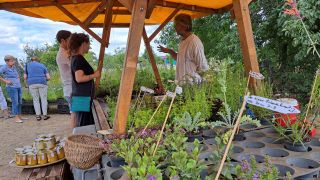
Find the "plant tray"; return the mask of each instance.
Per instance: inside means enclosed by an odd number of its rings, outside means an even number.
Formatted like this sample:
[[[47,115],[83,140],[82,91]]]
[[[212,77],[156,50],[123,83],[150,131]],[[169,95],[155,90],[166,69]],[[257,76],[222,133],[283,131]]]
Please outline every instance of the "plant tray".
[[[266,128],[243,133],[244,137],[246,137],[241,140],[237,141],[233,141],[233,150],[230,157],[238,163],[245,159],[248,161],[250,160],[250,156],[253,155],[257,162],[257,169],[264,171],[265,168],[264,163],[264,158],[267,154],[270,158],[271,164],[275,165],[280,172],[280,178],[284,178],[288,170],[291,174],[291,179],[315,179],[319,178],[320,164],[320,147],[319,134],[314,137],[311,142],[309,147],[308,152],[298,152],[292,151],[285,149],[283,141],[279,140],[279,136],[273,128],[269,127],[270,128]],[[212,153],[212,151],[215,147],[215,141],[213,137],[204,141],[204,145],[208,146],[208,150],[203,151],[202,154],[205,155],[205,153]]]

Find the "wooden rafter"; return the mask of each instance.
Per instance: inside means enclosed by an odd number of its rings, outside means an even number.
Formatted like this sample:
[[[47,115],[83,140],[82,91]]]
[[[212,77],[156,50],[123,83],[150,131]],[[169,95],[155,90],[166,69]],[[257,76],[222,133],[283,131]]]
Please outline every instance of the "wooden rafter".
[[[113,14],[120,15],[131,15],[131,12],[129,10],[123,9],[114,9],[112,10]],[[100,12],[100,14],[104,14],[105,10],[104,10]]]
[[[137,65],[140,46],[144,23],[146,12],[147,5],[147,1],[143,0],[135,0],[132,10],[132,16],[130,24],[128,39],[127,43],[126,52],[121,80],[118,96],[116,111],[115,116],[113,129],[115,134],[124,134],[126,131],[126,125],[130,107],[132,93],[135,77]]]
[[[113,23],[112,22],[111,27],[120,28],[128,28],[130,25],[130,23]],[[89,27],[94,28],[99,28],[103,27],[103,24],[101,23],[91,23],[89,26]]]
[[[131,12],[132,12],[132,9],[134,1],[132,0],[118,0],[119,4],[120,3],[125,7]]]
[[[148,5],[146,15],[146,19],[149,19],[150,18],[154,8],[156,5],[156,1],[158,0],[149,0],[148,3]]]
[[[45,7],[50,6],[54,6],[57,4],[64,5],[77,4],[86,3],[97,2],[97,3],[102,1],[100,0],[35,0],[31,1],[26,1],[12,2],[0,3],[0,10],[12,9],[27,8]],[[156,0],[156,5],[154,6],[166,7],[175,8],[179,6],[181,3],[181,9],[183,10],[187,10],[197,12],[207,13],[209,14],[222,13],[227,11],[233,6],[227,6],[220,9],[215,9],[197,6],[184,4],[182,3],[168,2],[164,0]],[[127,7],[117,1],[115,1],[114,6],[115,7]],[[129,3],[130,4],[128,0],[120,0],[127,4],[130,9],[130,7]],[[133,1],[131,0],[130,0],[131,3]],[[130,11],[132,10],[128,9]]]
[[[153,54],[152,47],[151,47],[149,39],[146,32],[145,27],[143,30],[143,38],[146,48],[147,51],[149,56],[150,61],[155,77],[157,84],[162,92],[164,93],[164,89],[161,79],[156,63],[155,58]]]
[[[164,27],[167,23],[171,21],[171,20],[179,11],[181,7],[182,6],[178,6],[166,19],[152,34],[149,38],[150,43],[155,37]]]
[[[73,15],[66,9],[61,5],[60,4],[56,4],[56,7],[59,9],[66,15],[80,26],[88,33],[98,41],[98,42],[103,43],[101,38],[89,28],[83,24],[80,20]]]
[[[107,4],[106,0],[103,0],[94,10],[86,19],[84,22],[84,25],[88,26],[100,13],[105,11],[106,4]]]
[[[105,48],[108,47],[109,43],[110,34],[111,30],[112,16],[112,11],[114,0],[108,0],[107,4],[107,8],[105,12],[105,16],[103,29],[102,38],[102,42],[100,46],[99,59],[98,66],[97,70],[101,72],[100,73],[102,72],[104,58],[105,52]],[[100,79],[101,79],[100,77],[96,79],[95,84],[96,82],[95,87],[98,88],[100,84]]]

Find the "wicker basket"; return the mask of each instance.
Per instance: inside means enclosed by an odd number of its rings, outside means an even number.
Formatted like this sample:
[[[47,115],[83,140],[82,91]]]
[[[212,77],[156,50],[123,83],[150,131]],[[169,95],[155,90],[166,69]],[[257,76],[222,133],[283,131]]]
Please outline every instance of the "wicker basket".
[[[99,146],[99,143],[103,141],[99,139],[99,138],[87,135],[83,135],[79,134],[81,135],[73,135],[69,136],[65,142],[64,151],[65,149],[65,157],[70,164],[80,169],[86,169],[90,168],[98,162],[98,161],[101,157],[104,150],[103,148]]]

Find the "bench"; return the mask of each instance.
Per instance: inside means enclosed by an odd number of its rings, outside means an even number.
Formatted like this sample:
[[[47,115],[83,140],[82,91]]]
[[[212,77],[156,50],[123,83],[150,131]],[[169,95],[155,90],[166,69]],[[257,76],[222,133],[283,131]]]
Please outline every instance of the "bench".
[[[20,173],[19,180],[65,180],[72,180],[73,178],[70,171],[70,167],[67,161],[63,161],[56,164],[51,165],[37,168],[28,168],[30,169],[24,168],[23,171]]]

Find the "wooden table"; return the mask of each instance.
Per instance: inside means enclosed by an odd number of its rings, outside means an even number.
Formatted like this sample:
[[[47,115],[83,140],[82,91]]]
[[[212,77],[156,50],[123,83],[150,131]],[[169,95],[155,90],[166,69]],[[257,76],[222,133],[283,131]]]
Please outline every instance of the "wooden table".
[[[67,161],[63,161],[56,164],[46,166],[37,168],[26,168],[20,173],[19,180],[73,180],[73,178],[70,171],[70,167]]]

